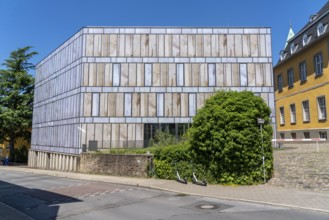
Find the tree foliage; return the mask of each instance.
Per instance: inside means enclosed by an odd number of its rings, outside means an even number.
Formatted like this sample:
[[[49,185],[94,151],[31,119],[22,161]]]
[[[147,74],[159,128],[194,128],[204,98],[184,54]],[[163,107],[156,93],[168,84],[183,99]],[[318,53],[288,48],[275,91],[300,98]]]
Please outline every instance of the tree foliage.
[[[262,142],[260,128],[257,122],[257,118],[262,118],[266,121],[263,126],[263,143],[266,166],[266,178],[270,178],[273,171],[273,160],[271,143],[272,133],[272,127],[270,124],[270,109],[262,99],[250,92],[236,92],[230,91],[228,92],[220,91],[207,100],[204,107],[198,111],[197,115],[194,117],[192,126],[190,130],[191,140],[190,139],[191,148],[195,162],[203,165],[219,183],[234,184],[251,184],[257,182],[261,182],[263,178],[262,154]]]
[[[10,53],[10,57],[2,64],[7,69],[1,69],[0,72],[0,141],[8,141],[10,149],[10,159],[14,161],[14,148],[15,140],[20,137],[29,140],[31,135],[30,131],[32,124],[32,110],[34,86],[34,78],[27,72],[35,67],[29,60],[38,53],[34,52],[29,52],[31,48],[29,45],[28,47],[20,48]]]

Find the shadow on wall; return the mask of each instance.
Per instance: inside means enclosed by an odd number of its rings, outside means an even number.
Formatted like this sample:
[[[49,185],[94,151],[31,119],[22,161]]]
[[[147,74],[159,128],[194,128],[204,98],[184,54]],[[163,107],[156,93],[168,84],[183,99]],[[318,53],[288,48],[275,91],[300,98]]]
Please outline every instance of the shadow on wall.
[[[60,205],[66,203],[81,202],[81,200],[75,198],[60,194],[49,191],[36,189],[31,189],[23,187],[3,181],[0,181],[0,202],[17,210],[22,213],[20,217],[24,214],[33,218],[34,219],[56,219]],[[0,203],[1,214],[0,219],[17,219],[19,214],[10,210],[4,206],[2,208]]]

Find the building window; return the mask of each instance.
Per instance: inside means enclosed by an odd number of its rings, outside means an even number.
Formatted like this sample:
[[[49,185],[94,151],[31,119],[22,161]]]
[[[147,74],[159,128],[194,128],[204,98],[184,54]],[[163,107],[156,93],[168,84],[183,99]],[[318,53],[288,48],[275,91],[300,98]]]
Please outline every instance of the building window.
[[[325,120],[326,118],[326,103],[325,98],[323,95],[322,97],[318,97],[317,99],[318,103],[318,119],[321,120]]]
[[[296,139],[296,133],[292,132],[294,133],[291,133],[291,139]]]
[[[296,123],[296,111],[295,104],[291,104],[290,107],[290,121],[292,124]]]
[[[285,137],[284,133],[280,133],[280,139],[285,139]]]
[[[324,33],[326,29],[326,25],[323,25],[323,23],[319,23],[317,26],[317,35],[320,36]]]
[[[124,104],[125,111],[125,115],[126,117],[130,117],[132,115],[131,102],[131,94],[126,94],[125,93],[124,100],[125,106]]]
[[[280,107],[279,111],[280,109],[280,124],[283,125],[285,124],[285,120],[284,116],[285,118],[284,113],[284,107]]]
[[[294,75],[293,68],[289,68],[291,69],[288,69],[287,73],[288,79],[288,87],[291,88],[294,86]]]
[[[290,53],[292,54],[296,52],[298,47],[298,45],[295,45],[293,42],[290,46]]]
[[[323,139],[327,140],[327,132],[319,132],[319,136],[322,140]]]
[[[184,64],[176,64],[177,78],[176,77],[177,83],[176,81],[177,85],[178,86],[184,86]]]
[[[323,64],[322,53],[319,53],[314,56],[314,61],[315,75],[317,76],[322,74],[323,72]]]
[[[307,100],[302,102],[303,114],[303,122],[309,122],[310,120],[310,116],[309,101]]]
[[[304,136],[304,139],[310,139],[310,132],[303,132]]]
[[[280,53],[280,59],[281,61],[285,59],[287,53],[283,50],[281,50]]]
[[[306,63],[305,60],[303,63],[302,61],[299,65],[300,74],[300,78],[301,82],[305,82],[307,78],[307,74]]]
[[[209,86],[216,86],[216,65],[214,64],[208,64],[208,80]]]
[[[279,74],[277,78],[278,80],[278,90],[281,91],[282,91],[283,87],[283,81],[282,74]]]
[[[196,94],[189,94],[189,116],[195,116],[196,114]]]
[[[157,116],[164,116],[164,94],[157,94]]]
[[[92,96],[92,116],[99,116],[99,111],[100,113],[99,109],[100,97],[99,93],[93,93]]]
[[[121,70],[121,65],[119,64],[113,64],[113,86],[120,86],[120,82]]]
[[[152,64],[145,64],[144,67],[144,85],[147,86],[152,86]]]
[[[303,46],[307,45],[309,42],[311,38],[311,36],[309,36],[306,34],[304,34],[302,40],[303,42]]]

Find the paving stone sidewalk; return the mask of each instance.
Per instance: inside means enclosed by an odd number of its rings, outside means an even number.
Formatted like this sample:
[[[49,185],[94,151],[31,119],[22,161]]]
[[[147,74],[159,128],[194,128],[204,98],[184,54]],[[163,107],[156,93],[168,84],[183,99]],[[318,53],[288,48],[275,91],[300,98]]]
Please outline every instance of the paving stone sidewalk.
[[[87,174],[63,172],[58,171],[35,169],[19,166],[10,166],[6,167],[2,166],[0,169],[9,170],[7,171],[13,170],[21,172],[25,172],[62,177],[95,181],[102,181],[106,182],[151,188],[156,189],[166,190],[179,193],[204,196],[217,198],[252,202],[275,205],[296,208],[325,212],[329,213],[329,192],[313,192],[294,189],[290,188],[276,187],[268,184],[252,186],[236,186],[236,187],[216,185],[209,185],[205,187],[189,183],[185,185],[172,180],[163,180],[151,178],[136,178],[128,177],[110,176]]]

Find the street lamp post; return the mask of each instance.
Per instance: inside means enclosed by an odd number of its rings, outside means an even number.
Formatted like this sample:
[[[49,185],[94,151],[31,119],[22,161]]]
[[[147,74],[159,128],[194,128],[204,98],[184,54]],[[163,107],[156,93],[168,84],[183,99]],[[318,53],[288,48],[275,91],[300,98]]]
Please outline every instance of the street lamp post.
[[[260,126],[261,136],[262,145],[261,143],[262,151],[262,156],[263,172],[264,184],[266,183],[265,170],[265,158],[264,154],[263,139],[262,130],[262,126],[264,123],[264,119],[260,118],[257,118],[257,122]]]

